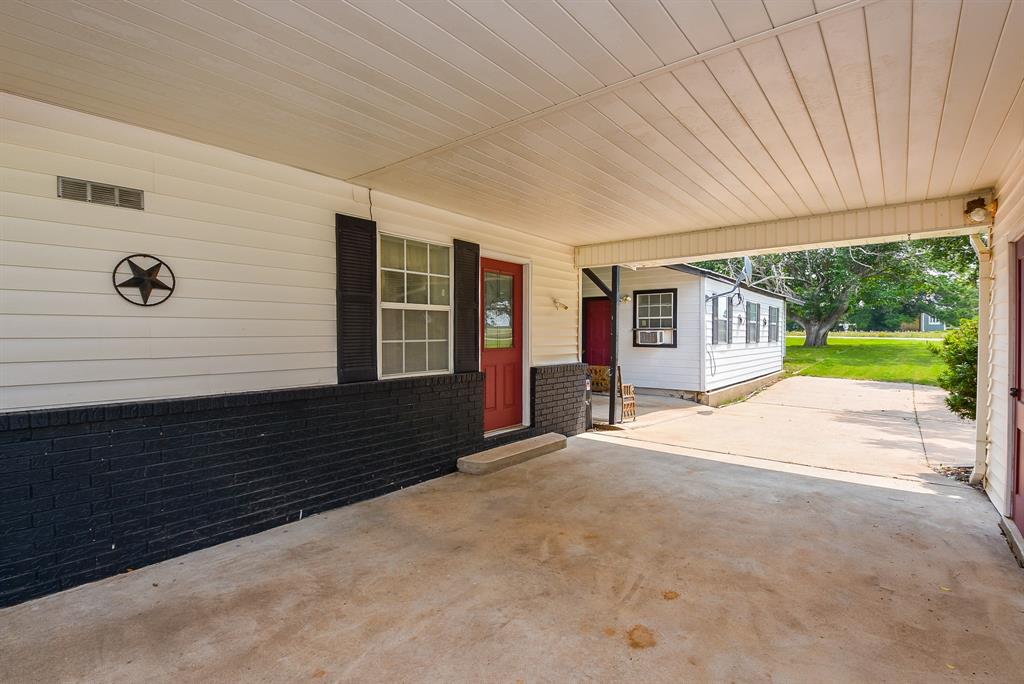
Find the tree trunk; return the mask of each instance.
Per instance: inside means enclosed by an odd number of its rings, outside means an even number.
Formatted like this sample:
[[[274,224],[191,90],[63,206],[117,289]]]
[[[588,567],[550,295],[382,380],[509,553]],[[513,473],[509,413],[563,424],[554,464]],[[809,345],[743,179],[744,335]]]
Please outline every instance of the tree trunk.
[[[827,346],[827,338],[831,328],[823,325],[819,322],[808,322],[805,326],[805,338],[804,347],[822,347]]]

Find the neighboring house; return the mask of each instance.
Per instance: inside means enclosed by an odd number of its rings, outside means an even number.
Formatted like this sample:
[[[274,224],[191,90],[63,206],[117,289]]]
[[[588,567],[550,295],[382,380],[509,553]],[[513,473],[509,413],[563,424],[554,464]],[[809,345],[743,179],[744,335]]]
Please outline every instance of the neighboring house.
[[[623,269],[621,275],[618,342],[623,381],[633,384],[641,391],[664,391],[708,403],[717,403],[714,391],[766,378],[781,371],[785,352],[786,298],[759,288],[742,286],[731,295],[734,281],[717,273],[683,264],[633,270]],[[583,278],[583,361],[600,367],[610,363],[610,303],[593,281]],[[597,278],[606,280],[610,269],[593,269]]]
[[[947,325],[938,319],[927,313],[921,313],[919,317],[919,331],[942,331],[947,330]]]

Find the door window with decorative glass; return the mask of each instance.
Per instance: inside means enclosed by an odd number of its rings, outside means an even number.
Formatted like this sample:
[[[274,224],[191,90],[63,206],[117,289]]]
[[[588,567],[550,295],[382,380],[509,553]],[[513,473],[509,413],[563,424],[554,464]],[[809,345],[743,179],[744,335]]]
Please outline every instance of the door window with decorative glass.
[[[484,271],[484,349],[511,349],[514,345],[514,275],[493,271]]]
[[[380,237],[381,349],[381,376],[446,373],[450,371],[451,285],[451,247],[386,235]]]

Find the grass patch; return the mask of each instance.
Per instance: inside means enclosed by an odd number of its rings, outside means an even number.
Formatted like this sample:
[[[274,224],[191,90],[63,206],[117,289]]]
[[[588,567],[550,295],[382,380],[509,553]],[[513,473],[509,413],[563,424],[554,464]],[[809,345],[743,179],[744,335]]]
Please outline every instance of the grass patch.
[[[811,376],[938,385],[938,376],[944,367],[942,360],[929,350],[931,343],[909,343],[905,341],[880,338],[830,339],[827,348],[804,348],[802,337],[788,337],[785,370],[789,375],[807,375]]]
[[[849,331],[833,330],[829,336],[868,338],[890,338],[919,339],[923,338],[928,339],[942,339],[950,331]],[[787,337],[793,337],[803,340],[804,336],[802,332],[787,333]]]

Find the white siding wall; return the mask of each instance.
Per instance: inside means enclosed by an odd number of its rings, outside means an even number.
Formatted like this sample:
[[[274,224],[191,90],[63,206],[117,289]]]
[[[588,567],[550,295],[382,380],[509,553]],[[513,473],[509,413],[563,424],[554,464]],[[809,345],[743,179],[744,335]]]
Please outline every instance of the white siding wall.
[[[619,362],[623,369],[624,382],[647,388],[696,391],[700,389],[701,341],[701,325],[700,310],[697,304],[700,298],[700,278],[660,267],[640,270],[621,269],[621,295],[632,295],[634,290],[678,288],[677,323],[678,335],[677,348],[649,348],[633,346],[633,303],[618,303]],[[588,278],[583,277],[583,297],[601,296],[601,292]],[[594,270],[606,283],[610,283],[610,268],[602,268]]]
[[[979,388],[979,394],[984,396],[987,390],[989,418],[989,450],[986,489],[995,507],[1004,514],[1008,512],[1007,497],[1011,465],[1008,459],[1011,432],[1009,394],[1012,352],[1010,337],[1010,290],[1013,286],[1013,267],[1014,257],[1012,241],[1024,237],[1024,144],[1017,150],[997,188],[999,203],[996,220],[993,229],[992,257],[993,277],[990,329],[990,346],[988,386]]]
[[[367,190],[345,182],[160,133],[0,93],[0,410],[328,384],[336,382],[334,213],[370,216]],[[456,237],[480,243],[484,253],[531,259],[532,365],[577,361],[579,283],[571,247],[384,194],[373,193],[373,217],[382,231],[447,242]],[[126,303],[112,290],[110,272],[117,260],[134,252],[152,253],[168,261],[177,276],[177,291],[165,304],[144,309]],[[146,194],[144,212],[57,199],[55,192],[58,174],[143,189]],[[553,297],[570,306],[567,312],[555,308]]]
[[[710,391],[782,370],[785,342],[785,300],[742,289],[744,302],[733,308],[732,327],[732,344],[712,344],[712,305],[710,301],[703,302],[705,333],[705,388]],[[770,306],[779,307],[779,339],[774,342],[768,342],[768,325],[761,326],[760,342],[747,344],[746,339],[746,302],[760,303],[762,320],[767,320]],[[715,280],[704,278],[706,294],[727,292],[731,289],[729,285]],[[743,318],[742,324],[736,321],[741,314]],[[725,300],[721,299],[719,306],[725,306]]]

